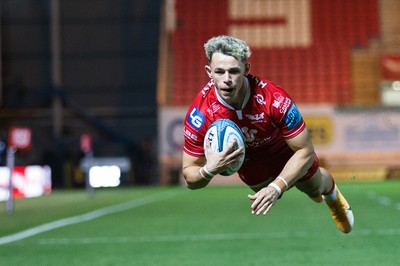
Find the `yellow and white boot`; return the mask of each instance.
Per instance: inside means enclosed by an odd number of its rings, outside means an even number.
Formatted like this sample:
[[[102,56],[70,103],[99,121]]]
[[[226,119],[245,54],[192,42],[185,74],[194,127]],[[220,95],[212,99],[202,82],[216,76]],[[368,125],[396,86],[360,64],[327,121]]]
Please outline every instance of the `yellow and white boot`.
[[[349,204],[339,190],[336,185],[334,191],[329,195],[323,195],[323,198],[331,211],[332,217],[338,229],[347,234],[352,230],[354,223],[354,217],[353,213]]]

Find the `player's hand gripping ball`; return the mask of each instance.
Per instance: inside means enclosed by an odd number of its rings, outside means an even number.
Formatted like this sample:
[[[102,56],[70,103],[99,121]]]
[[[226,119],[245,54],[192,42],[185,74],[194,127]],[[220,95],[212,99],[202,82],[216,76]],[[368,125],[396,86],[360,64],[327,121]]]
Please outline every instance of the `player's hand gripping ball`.
[[[236,143],[234,147],[235,150],[242,146],[245,150],[245,142],[244,137],[241,131],[237,125],[232,121],[228,119],[219,119],[212,123],[208,129],[205,136],[205,140],[209,140],[211,142],[211,146],[212,150],[216,152],[220,152],[224,150],[231,143],[236,139]],[[226,176],[232,175],[238,171],[242,165],[245,157],[243,152],[243,154],[235,163],[231,163],[228,169],[220,174]],[[207,142],[204,140],[204,149]]]

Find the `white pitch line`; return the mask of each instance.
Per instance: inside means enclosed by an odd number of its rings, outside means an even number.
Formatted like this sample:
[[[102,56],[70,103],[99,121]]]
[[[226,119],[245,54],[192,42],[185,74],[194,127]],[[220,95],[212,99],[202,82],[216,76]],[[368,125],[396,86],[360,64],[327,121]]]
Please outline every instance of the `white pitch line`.
[[[25,230],[8,236],[0,237],[0,245],[2,245],[14,242],[20,240],[59,228],[67,226],[74,224],[88,221],[107,215],[128,210],[148,204],[159,201],[176,196],[177,193],[173,193],[170,191],[165,192],[133,200],[123,203],[103,208],[90,212],[80,215],[68,218],[58,220]]]

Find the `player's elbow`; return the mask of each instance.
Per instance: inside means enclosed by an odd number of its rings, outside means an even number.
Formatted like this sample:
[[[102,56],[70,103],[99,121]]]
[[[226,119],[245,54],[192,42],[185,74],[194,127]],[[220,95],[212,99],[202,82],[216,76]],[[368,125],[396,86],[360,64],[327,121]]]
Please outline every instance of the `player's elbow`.
[[[191,178],[190,175],[185,175],[184,171],[183,174],[183,175],[186,185],[186,187],[191,190],[194,190],[202,188],[206,186],[206,184],[205,184],[200,180],[194,179],[196,178]]]
[[[206,186],[207,185],[202,182],[193,180],[184,176],[185,181],[186,185],[187,188],[191,190],[195,190],[200,189]]]
[[[195,190],[203,188],[205,186],[200,186],[196,183],[193,183],[186,181],[186,187],[191,190]]]

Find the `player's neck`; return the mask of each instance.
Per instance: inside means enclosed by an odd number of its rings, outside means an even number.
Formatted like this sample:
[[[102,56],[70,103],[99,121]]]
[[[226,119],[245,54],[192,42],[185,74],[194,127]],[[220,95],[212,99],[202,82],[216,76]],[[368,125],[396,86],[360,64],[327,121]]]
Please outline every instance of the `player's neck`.
[[[247,90],[247,86],[246,77],[243,81],[241,88],[239,89],[236,101],[231,103],[230,105],[236,110],[240,110],[243,108],[243,104],[246,96]]]

